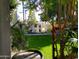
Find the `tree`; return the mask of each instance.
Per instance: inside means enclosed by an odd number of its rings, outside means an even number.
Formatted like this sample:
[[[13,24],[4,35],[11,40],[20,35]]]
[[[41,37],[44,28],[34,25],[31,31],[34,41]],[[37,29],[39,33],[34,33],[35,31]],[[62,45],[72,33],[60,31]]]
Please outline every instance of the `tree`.
[[[23,26],[27,26],[29,25],[25,25],[25,24],[18,21],[14,24],[13,23],[13,27],[12,25],[11,28],[12,40],[12,48],[17,48],[19,50],[28,48],[27,47],[26,45],[27,41],[26,43],[26,38],[24,34],[24,30]],[[35,8],[31,7],[33,6],[29,4],[31,3],[28,2],[29,0],[28,1],[24,0],[20,0],[22,1],[23,13],[23,21],[24,19],[24,8],[31,10],[31,13],[29,15],[29,20],[27,22],[32,25],[37,23],[36,22],[34,11],[33,9]],[[25,5],[27,6],[24,6],[24,2],[25,2],[30,3],[28,4]],[[12,5],[15,6],[15,5],[16,4]],[[28,5],[29,5],[29,6],[28,7]],[[14,8],[13,7],[13,9],[14,9]],[[33,13],[32,11],[33,10]],[[12,15],[12,17],[13,17],[13,16]],[[18,25],[18,26],[17,27],[17,25]],[[19,43],[20,43],[20,44],[19,45]]]
[[[42,3],[41,6],[42,10],[44,10],[42,14],[41,15],[41,20],[45,21],[49,21],[52,20],[52,24],[51,22],[52,28],[52,58],[55,59],[55,42],[56,44],[55,39],[56,39],[55,35],[54,26],[52,25],[54,25],[53,21],[53,17],[57,14],[57,0],[52,0],[46,1],[48,0],[42,0],[41,3]]]
[[[48,0],[50,1],[44,0],[40,0],[38,4],[37,5],[36,0],[27,0],[26,8],[29,10],[29,18],[28,19],[29,23],[28,21],[29,25],[35,24],[36,22],[35,15],[34,14],[34,10],[35,12],[37,8],[40,4],[42,12],[40,15],[41,17],[42,22],[43,21],[51,21],[52,28],[51,32],[52,30],[52,55],[53,59],[61,57],[60,58],[60,59],[64,58],[63,59],[65,58],[64,53],[65,44],[69,41],[66,41],[72,37],[72,34],[66,35],[68,36],[67,38],[65,34],[66,34],[70,31],[66,30],[68,31],[65,30],[69,27],[70,27],[69,30],[71,30],[75,32],[77,31],[72,30],[72,27],[76,25],[77,23],[77,15],[74,15],[75,10],[77,14],[77,0],[68,0],[70,1],[66,0]],[[59,43],[60,47],[60,55],[58,55],[57,47],[57,43]],[[56,20],[54,20],[54,18],[56,15]],[[55,51],[57,54],[57,56],[55,56]],[[21,0],[24,1],[26,0]],[[24,10],[23,11],[24,13]]]
[[[57,43],[58,40],[60,41],[60,57],[62,59],[63,58],[64,59],[64,47],[65,47],[65,43],[67,42],[65,40],[66,38],[64,37],[65,28],[67,28],[67,27],[69,23],[72,23],[71,21],[70,22],[67,20],[72,19],[76,21],[73,17],[75,16],[71,16],[74,15],[74,6],[76,5],[74,4],[75,3],[75,0],[72,1],[72,0],[70,0],[70,2],[66,0],[55,0],[55,1],[49,0],[48,2],[47,0],[42,0],[41,2],[43,3],[41,3],[41,6],[43,10],[43,13],[41,14],[41,18],[43,21],[49,21],[49,20],[52,20],[53,21],[53,16],[57,15],[57,18],[56,21],[55,21],[56,23],[54,24],[54,22],[52,22],[52,37],[53,39],[52,39],[52,46],[53,46],[52,50],[53,49],[53,59],[54,59],[54,57],[55,55],[54,55],[55,53],[54,52],[55,52],[55,47],[54,47]],[[68,4],[70,4],[73,7],[69,9],[69,11],[67,12],[67,7],[69,7]],[[58,33],[59,30],[59,35],[56,34]],[[59,36],[59,39],[56,38]],[[68,15],[70,13],[70,16]],[[68,17],[71,17],[71,18],[68,18]],[[63,17],[63,19],[61,19]],[[53,8],[56,7],[56,8]],[[71,15],[71,14],[73,14]],[[71,13],[70,12],[71,12]]]

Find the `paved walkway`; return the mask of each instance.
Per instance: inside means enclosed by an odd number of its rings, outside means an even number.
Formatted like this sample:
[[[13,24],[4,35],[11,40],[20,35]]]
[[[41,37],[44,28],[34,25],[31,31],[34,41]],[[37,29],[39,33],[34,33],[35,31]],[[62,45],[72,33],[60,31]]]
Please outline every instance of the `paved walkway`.
[[[16,57],[17,58],[21,57],[21,59],[24,59],[22,58],[27,59],[34,59],[32,58],[37,59],[41,59],[41,57],[39,53],[32,52],[28,52],[20,51],[22,52],[17,53],[19,52],[11,52],[11,57],[12,57],[16,54],[15,58]]]

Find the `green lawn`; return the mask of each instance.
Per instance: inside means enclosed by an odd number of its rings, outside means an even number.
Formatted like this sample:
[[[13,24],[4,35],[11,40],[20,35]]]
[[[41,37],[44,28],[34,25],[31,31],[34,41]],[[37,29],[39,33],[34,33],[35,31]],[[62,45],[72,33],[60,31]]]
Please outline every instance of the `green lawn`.
[[[44,58],[45,59],[52,59],[52,47],[51,42],[52,44],[52,39],[50,35],[43,36],[39,35],[41,36],[27,36],[28,46],[29,49],[33,49],[38,50],[43,54]]]

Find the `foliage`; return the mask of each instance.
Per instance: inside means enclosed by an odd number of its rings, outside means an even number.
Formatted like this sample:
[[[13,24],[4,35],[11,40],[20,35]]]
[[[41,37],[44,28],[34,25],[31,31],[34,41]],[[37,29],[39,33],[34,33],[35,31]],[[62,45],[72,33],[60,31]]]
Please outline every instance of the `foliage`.
[[[63,33],[64,39],[63,37],[64,42],[63,40],[64,44],[64,53],[63,51],[64,55],[65,56],[70,56],[68,55],[73,54],[76,58],[78,51],[78,35],[76,31],[70,30],[72,28],[65,28],[64,35]],[[56,36],[59,38],[55,38],[57,39],[55,42],[55,52],[56,52],[55,56],[58,57],[60,56],[60,52],[59,54],[60,49],[61,45],[60,47],[60,42],[59,37],[61,39],[61,37],[60,36]],[[74,58],[73,55],[72,57]],[[58,47],[58,45],[59,45],[59,46]],[[57,47],[57,48],[56,49],[56,47]],[[58,53],[58,54],[57,55],[57,53]]]
[[[77,54],[78,49],[77,51],[78,47],[78,36],[76,31],[71,30],[67,29],[66,31],[67,31],[65,34],[65,39],[66,37],[65,44],[65,48],[68,50],[66,50],[68,54],[70,54],[74,53],[75,54],[76,53]]]
[[[56,40],[54,41],[56,42],[51,44],[53,45],[54,43],[55,47],[53,47],[53,51],[55,48],[55,51],[52,52],[58,52],[59,52],[59,51],[56,51],[59,49],[60,51],[60,54],[61,55],[57,55],[57,57],[59,56],[63,58],[64,59],[62,56],[66,53],[64,53],[66,50],[68,55],[74,53],[78,54],[77,53],[77,50],[78,48],[76,44],[77,43],[79,42],[73,42],[69,40],[72,38],[76,38],[77,40],[78,35],[76,30],[75,32],[73,29],[74,27],[77,23],[77,14],[75,17],[74,12],[74,11],[78,12],[76,11],[77,7],[76,5],[78,5],[74,3],[78,1],[76,0],[71,0],[73,1],[69,0],[70,1],[66,0],[48,0],[50,1],[46,0],[40,0],[39,4],[35,3],[38,1],[34,0],[27,0],[26,3],[27,1],[26,7],[29,11],[29,17],[28,21],[29,19],[28,25],[31,25],[36,24],[35,14],[33,13],[37,8],[39,6],[41,7],[42,13],[40,14],[42,22],[43,21],[48,21],[52,20],[53,22],[53,18],[56,16],[57,16],[56,21],[57,19],[56,24],[57,22],[59,27],[56,29],[57,32],[54,31],[53,30],[55,27],[53,28],[53,24],[52,27],[53,29],[52,29],[53,33],[52,31],[52,34],[55,32],[55,35],[52,35],[53,37],[52,36],[53,40],[52,41]],[[22,30],[20,29],[17,27],[12,28],[13,33],[12,31],[13,38],[14,40],[13,45],[20,49],[19,47],[25,44],[23,44],[25,42],[25,38],[24,40],[25,37],[23,32],[19,30]],[[29,40],[30,44],[29,48],[33,48],[42,49],[39,47],[37,47],[43,45],[48,43],[49,42],[44,42],[44,44],[42,43],[41,45],[41,43],[38,45],[36,44],[39,44],[35,41],[37,41],[35,37],[33,42],[33,40]],[[16,4],[14,0],[12,0],[10,3],[11,9],[14,8],[15,8]],[[60,46],[60,50],[57,46],[57,48],[56,49],[56,45],[59,44]],[[61,23],[65,24],[64,25],[64,26],[65,27],[61,28],[62,27]],[[22,40],[23,43],[21,44],[18,44],[21,43]],[[38,41],[40,40],[42,42],[39,38],[38,38],[39,39]],[[70,24],[69,26],[67,25]],[[70,29],[65,29],[68,28]],[[32,45],[35,44],[34,46]],[[77,28],[75,29],[77,30]],[[40,37],[42,37],[41,35]],[[64,19],[61,19],[62,18]],[[69,21],[70,20],[72,21]]]
[[[29,13],[29,17],[27,21],[27,22],[29,26],[37,24],[37,21],[35,15],[35,11],[29,11],[30,15]]]
[[[64,53],[63,53],[64,52],[64,47],[66,42],[68,42],[69,38],[72,38],[72,36],[74,36],[74,37],[77,36],[77,34],[76,35],[73,35],[73,33],[72,33],[73,31],[71,33],[70,30],[73,28],[69,29],[69,31],[67,31],[65,32],[65,28],[67,28],[67,26],[70,23],[74,24],[75,27],[75,24],[74,23],[76,21],[74,16],[74,12],[75,10],[74,10],[75,4],[74,3],[76,2],[73,0],[72,2],[71,0],[67,1],[67,0],[56,0],[54,2],[51,0],[48,1],[47,0],[42,0],[42,5],[43,7],[42,8],[43,8],[43,13],[41,14],[41,18],[43,21],[48,21],[52,19],[53,20],[53,17],[56,15],[57,15],[57,19],[56,19],[57,20],[56,23],[58,23],[58,25],[59,27],[58,27],[58,30],[57,29],[55,29],[55,27],[53,27],[54,28],[54,30],[52,29],[53,32],[52,32],[54,38],[53,38],[54,43],[52,43],[53,46],[56,45],[57,43],[55,43],[56,42],[59,41],[60,42],[60,58],[63,58],[64,59]],[[70,12],[72,13],[69,16],[67,11],[68,3],[70,5]],[[71,22],[67,23],[68,22],[68,19],[73,20]],[[59,35],[57,35],[57,33],[55,31],[57,31],[57,32],[59,31]],[[67,34],[68,32],[72,34],[69,34],[67,36],[65,34]],[[63,25],[61,25],[63,22],[64,26]],[[53,51],[55,47],[53,47]],[[71,18],[68,18],[70,16]],[[58,36],[59,38],[57,39]],[[53,4],[55,4],[54,6]],[[55,9],[54,7],[56,7]],[[56,13],[54,14],[54,12]],[[63,17],[63,19],[61,19]],[[62,28],[62,26],[64,27]],[[55,34],[53,34],[54,32]],[[56,40],[55,42],[54,40]],[[55,10],[53,11],[53,10]],[[72,26],[70,25],[70,26]],[[76,32],[74,31],[76,33]],[[65,32],[65,34],[64,33]],[[69,11],[69,10],[68,10]],[[72,11],[72,12],[71,11]],[[54,14],[54,15],[53,14]],[[74,22],[73,21],[74,21]],[[52,25],[53,26],[53,25]],[[65,37],[66,36],[66,37]],[[73,50],[73,49],[72,50]],[[53,53],[54,54],[54,53]],[[53,56],[54,57],[54,56]]]
[[[26,4],[25,9],[32,10],[34,10],[35,9],[36,11],[39,4],[38,5],[37,0],[21,0],[23,3],[23,1],[27,3]]]
[[[10,0],[9,3],[10,10],[11,10],[15,9],[18,4],[16,1],[17,0]]]
[[[50,21],[48,20],[54,19],[52,18],[56,15],[57,9],[56,11],[57,4],[57,0],[52,0],[46,1],[48,0],[42,0],[41,3],[42,7],[41,5],[42,10],[44,10],[42,14],[40,14],[41,18],[41,20],[46,21]]]
[[[12,48],[17,48],[19,50],[27,48],[25,44],[26,42],[27,41],[23,31],[22,30],[19,26],[20,26],[20,24],[17,28],[16,25],[13,27],[11,27],[11,31],[12,41]]]
[[[19,23],[21,22],[18,22],[11,27],[11,31],[12,43],[12,48],[14,48],[14,47],[20,50],[20,49],[24,49],[27,48],[25,44],[27,40],[25,38],[24,31],[24,27],[22,30],[23,25],[21,24]],[[12,10],[15,9],[18,4],[16,0],[10,0],[9,3],[10,7],[10,11],[13,11],[11,13],[15,12]],[[25,6],[29,8],[28,9],[32,10],[32,8],[33,10],[35,6],[35,2],[31,2],[31,0],[21,0],[22,2],[26,1],[28,4]],[[30,17],[28,24],[28,25],[31,24],[31,25],[36,24],[36,20],[34,15],[33,14],[35,13],[31,14],[30,13],[29,19]],[[10,17],[12,16],[11,14]],[[33,16],[34,16],[34,17],[33,18]],[[25,27],[26,27],[26,26],[25,25]],[[20,29],[20,27],[21,27],[21,28]]]

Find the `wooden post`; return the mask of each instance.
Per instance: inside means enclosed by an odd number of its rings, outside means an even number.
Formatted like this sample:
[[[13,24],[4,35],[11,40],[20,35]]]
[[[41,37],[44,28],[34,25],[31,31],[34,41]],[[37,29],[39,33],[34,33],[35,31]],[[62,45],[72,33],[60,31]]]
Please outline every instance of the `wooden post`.
[[[0,0],[0,59],[11,59],[10,56],[10,29],[9,16],[9,0]]]

